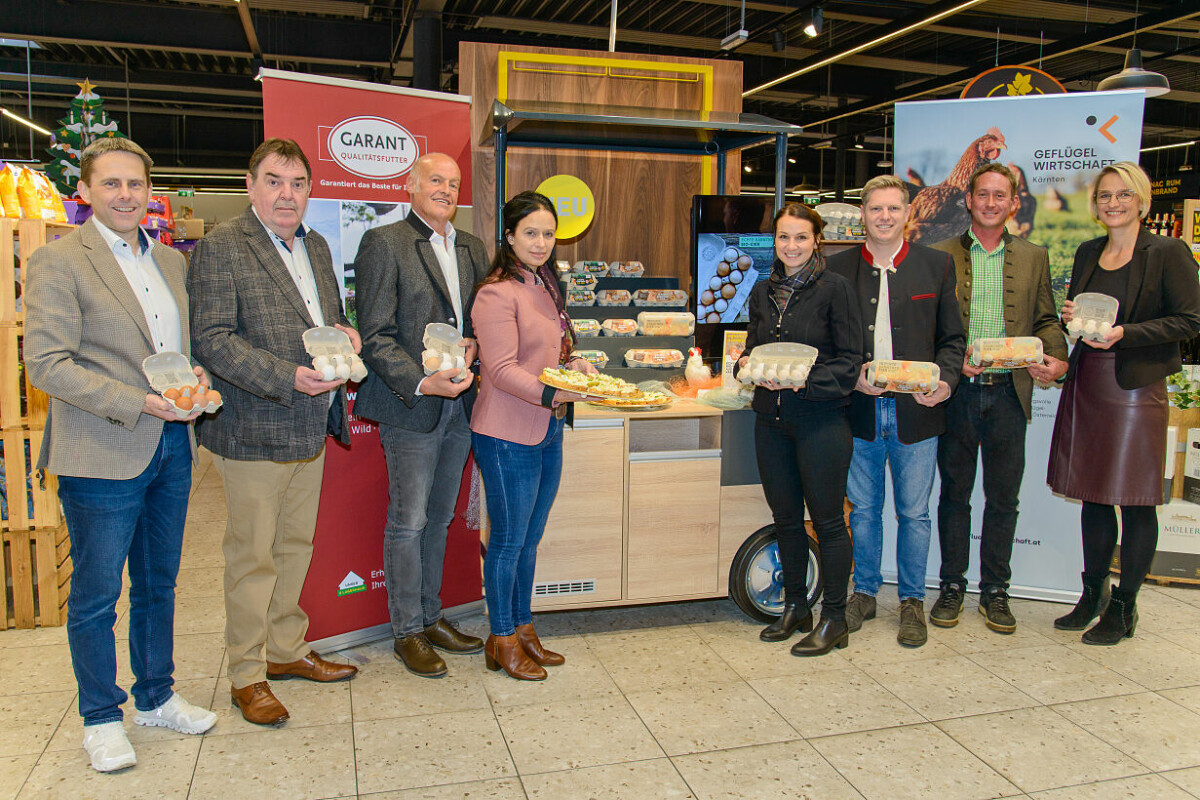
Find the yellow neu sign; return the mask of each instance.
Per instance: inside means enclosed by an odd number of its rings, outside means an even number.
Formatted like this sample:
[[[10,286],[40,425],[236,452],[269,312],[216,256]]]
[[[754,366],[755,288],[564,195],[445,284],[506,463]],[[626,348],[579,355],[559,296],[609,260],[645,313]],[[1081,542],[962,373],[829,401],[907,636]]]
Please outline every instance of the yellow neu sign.
[[[537,188],[538,192],[547,196],[553,202],[558,219],[556,234],[558,239],[572,239],[583,233],[592,223],[595,212],[595,200],[591,190],[583,181],[573,175],[559,174],[546,179]]]

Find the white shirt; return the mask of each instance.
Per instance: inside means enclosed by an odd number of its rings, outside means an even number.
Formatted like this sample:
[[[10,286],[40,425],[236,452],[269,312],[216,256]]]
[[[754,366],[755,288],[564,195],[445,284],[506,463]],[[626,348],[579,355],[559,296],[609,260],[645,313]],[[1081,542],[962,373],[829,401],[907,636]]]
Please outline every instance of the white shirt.
[[[893,360],[892,331],[890,313],[890,297],[888,275],[897,272],[893,261],[901,248],[897,248],[890,256],[880,257],[872,253],[873,269],[877,271],[880,279],[880,287],[877,300],[877,309],[874,324],[874,361]]]
[[[155,262],[152,253],[156,244],[142,229],[138,230],[139,252],[134,252],[127,242],[92,216],[95,226],[110,248],[143,311],[156,352],[181,352],[182,344],[179,309],[172,293]]]
[[[463,332],[463,320],[456,247],[456,230],[448,220],[445,225],[446,231],[445,236],[438,234],[426,220],[414,211],[418,218],[431,229],[430,241],[448,288],[457,328],[461,336]]]
[[[325,325],[314,275],[305,245],[306,230],[302,224],[296,231],[291,248],[277,235],[264,224],[264,228],[268,233],[295,284],[315,326]],[[255,209],[255,216],[262,222]]]

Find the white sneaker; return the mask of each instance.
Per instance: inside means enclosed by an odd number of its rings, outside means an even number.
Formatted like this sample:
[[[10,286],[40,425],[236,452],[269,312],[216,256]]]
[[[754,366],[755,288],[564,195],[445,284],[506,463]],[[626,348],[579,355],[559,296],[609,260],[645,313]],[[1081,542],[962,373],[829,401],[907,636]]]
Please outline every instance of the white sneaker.
[[[103,773],[124,769],[136,765],[136,756],[133,748],[129,741],[121,720],[84,728],[83,747],[90,757],[92,768]]]
[[[191,735],[203,734],[215,725],[217,718],[215,713],[189,703],[174,692],[168,700],[155,709],[148,711],[138,711],[134,719],[135,725],[165,727],[178,732]]]

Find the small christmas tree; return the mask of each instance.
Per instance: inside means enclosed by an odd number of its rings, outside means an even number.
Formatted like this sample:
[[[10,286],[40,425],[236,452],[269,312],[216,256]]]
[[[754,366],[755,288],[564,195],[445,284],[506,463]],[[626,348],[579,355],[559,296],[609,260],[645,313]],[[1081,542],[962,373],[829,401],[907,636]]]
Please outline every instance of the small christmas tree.
[[[52,158],[46,169],[47,174],[54,182],[57,189],[67,198],[75,196],[77,184],[80,178],[80,159],[82,151],[94,140],[105,137],[125,137],[118,129],[116,121],[110,118],[104,106],[104,102],[95,92],[90,80],[86,79],[79,86],[81,91],[72,101],[68,115],[59,120],[59,126],[47,151]]]

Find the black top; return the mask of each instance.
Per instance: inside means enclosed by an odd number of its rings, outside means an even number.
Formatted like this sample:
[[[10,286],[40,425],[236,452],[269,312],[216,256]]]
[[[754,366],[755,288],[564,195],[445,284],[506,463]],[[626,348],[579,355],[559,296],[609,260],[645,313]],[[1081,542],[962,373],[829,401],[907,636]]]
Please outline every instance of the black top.
[[[772,295],[769,280],[757,283],[750,294],[748,305],[749,321],[746,344],[747,354],[757,345],[781,341],[806,344],[817,349],[818,355],[803,388],[796,392],[789,388],[773,391],[760,387],[755,389],[751,407],[757,412],[777,418],[790,418],[847,406],[862,364],[861,316],[853,288],[845,278],[827,270],[810,284],[792,292],[782,311]]]
[[[1116,269],[1110,270],[1100,267],[1091,276],[1082,292],[1097,293],[1109,296],[1118,301],[1118,311],[1114,325],[1120,325],[1125,322],[1129,274],[1128,263]]]
[[[1123,336],[1114,347],[1118,385],[1128,390],[1147,386],[1181,369],[1180,342],[1194,337],[1200,329],[1200,282],[1197,277],[1197,265],[1186,245],[1180,240],[1154,235],[1143,229],[1138,236],[1129,265],[1123,270],[1128,272],[1126,301],[1121,304],[1124,311]],[[1078,292],[1094,290],[1094,275],[1103,271],[1097,263],[1107,241],[1107,236],[1082,243],[1076,252],[1067,299],[1073,299]],[[1071,352],[1068,379],[1072,376],[1082,347],[1089,347],[1081,342]]]

